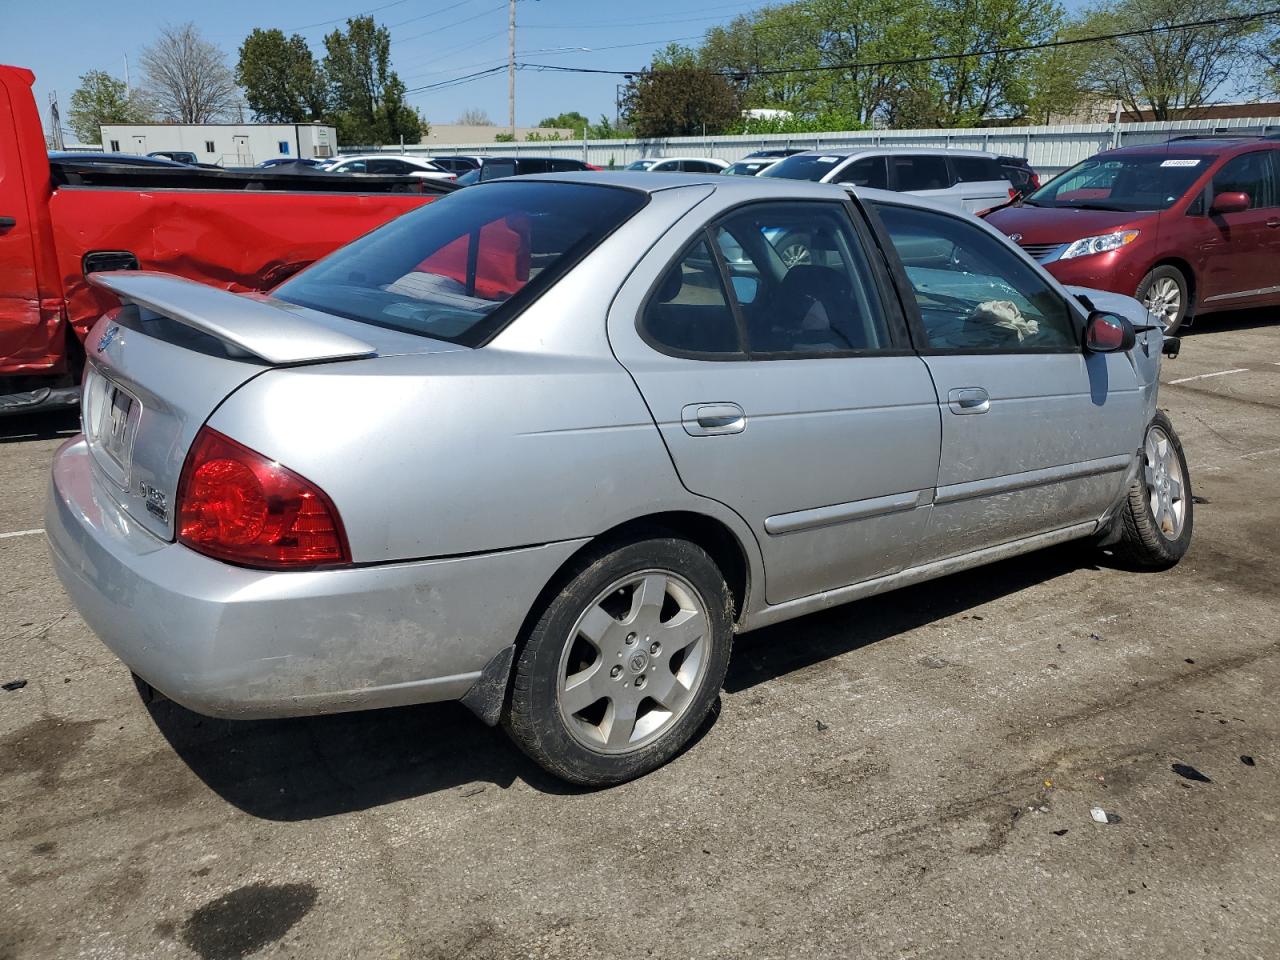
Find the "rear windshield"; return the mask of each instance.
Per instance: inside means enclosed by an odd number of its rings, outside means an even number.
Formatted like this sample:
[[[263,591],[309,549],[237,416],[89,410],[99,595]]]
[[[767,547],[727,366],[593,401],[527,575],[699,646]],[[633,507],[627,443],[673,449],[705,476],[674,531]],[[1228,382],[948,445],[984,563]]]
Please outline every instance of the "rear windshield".
[[[784,159],[763,172],[759,176],[800,180],[819,181],[840,163],[845,160],[846,155],[824,154],[799,154]]]
[[[606,186],[520,181],[507,181],[460,190],[398,218],[341,249],[275,290],[274,295],[282,300],[373,325],[474,346],[478,346],[646,203],[644,193]]]
[[[1167,153],[1115,157],[1099,156],[1083,162],[1063,173],[1024,200],[1027,205],[1049,207],[1071,207],[1132,212],[1165,210],[1182,197],[1207,168],[1212,158],[1204,156],[1181,156]]]

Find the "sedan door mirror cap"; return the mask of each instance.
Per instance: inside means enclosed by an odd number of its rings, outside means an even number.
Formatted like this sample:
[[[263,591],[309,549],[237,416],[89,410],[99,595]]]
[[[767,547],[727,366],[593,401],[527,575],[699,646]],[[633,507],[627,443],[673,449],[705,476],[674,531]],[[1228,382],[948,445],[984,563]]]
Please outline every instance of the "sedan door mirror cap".
[[[1132,348],[1136,341],[1136,334],[1133,324],[1126,318],[1118,314],[1102,311],[1095,311],[1089,316],[1085,331],[1085,349],[1090,352],[1099,353],[1124,352]]]
[[[1216,194],[1209,212],[1214,215],[1232,214],[1247,211],[1251,205],[1251,199],[1248,193],[1236,191],[1229,191]]]

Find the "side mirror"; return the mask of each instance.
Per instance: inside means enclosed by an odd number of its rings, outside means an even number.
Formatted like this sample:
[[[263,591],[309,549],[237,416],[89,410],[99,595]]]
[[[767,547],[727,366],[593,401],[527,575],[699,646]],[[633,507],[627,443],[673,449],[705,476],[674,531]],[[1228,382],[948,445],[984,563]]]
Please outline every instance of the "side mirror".
[[[1132,348],[1136,340],[1136,333],[1131,321],[1117,314],[1100,311],[1096,311],[1088,317],[1085,333],[1085,350],[1097,353],[1124,352]]]
[[[1250,209],[1251,199],[1248,193],[1231,191],[1216,194],[1210,209],[1210,215],[1219,215],[1239,213]]]
[[[753,303],[758,293],[759,283],[758,279],[754,277],[735,275],[731,277],[735,297],[740,305],[744,305]]]

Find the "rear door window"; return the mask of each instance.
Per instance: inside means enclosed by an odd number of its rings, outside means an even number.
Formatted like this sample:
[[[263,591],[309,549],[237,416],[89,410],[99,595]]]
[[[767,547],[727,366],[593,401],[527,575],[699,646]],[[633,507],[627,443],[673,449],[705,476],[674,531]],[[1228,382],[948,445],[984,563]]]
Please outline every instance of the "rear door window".
[[[946,189],[951,185],[950,177],[945,157],[937,155],[898,155],[891,158],[894,180],[893,189],[901,192]]]
[[[512,159],[501,158],[486,161],[480,171],[479,180],[485,181],[513,176],[517,173],[516,161]]]
[[[999,166],[995,160],[978,157],[952,157],[950,160],[955,182],[980,182],[1001,181],[1005,179]]]
[[[887,189],[888,185],[886,169],[886,158],[882,156],[862,158],[845,167],[834,177],[833,182],[842,183],[847,183],[852,185],[876,189]]]
[[[647,341],[665,351],[681,354],[740,357],[742,353],[739,329],[716,260],[704,235],[674,264],[668,269],[651,294],[644,310],[641,329]]]

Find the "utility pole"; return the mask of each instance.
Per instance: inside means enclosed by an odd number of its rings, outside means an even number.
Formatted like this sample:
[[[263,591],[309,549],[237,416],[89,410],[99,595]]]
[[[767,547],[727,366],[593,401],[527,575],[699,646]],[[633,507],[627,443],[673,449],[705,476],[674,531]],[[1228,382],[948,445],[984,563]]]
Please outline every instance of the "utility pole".
[[[56,91],[51,91],[49,97],[49,104],[51,135],[53,149],[61,151],[65,149]]]
[[[508,75],[509,125],[511,138],[514,140],[516,132],[515,105],[515,70],[516,32],[516,0],[509,0],[509,52]]]
[[[127,52],[123,53],[124,61],[124,68],[126,89],[126,93],[131,92],[129,62]]]

